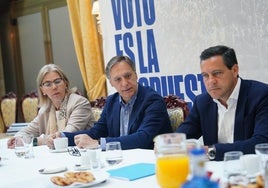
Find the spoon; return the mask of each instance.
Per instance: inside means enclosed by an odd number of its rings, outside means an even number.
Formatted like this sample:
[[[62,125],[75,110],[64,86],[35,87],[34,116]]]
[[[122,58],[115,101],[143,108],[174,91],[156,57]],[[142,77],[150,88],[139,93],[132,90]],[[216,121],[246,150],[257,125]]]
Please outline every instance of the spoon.
[[[62,172],[67,170],[67,167],[65,166],[61,167],[56,167],[48,168],[44,168],[37,170],[40,172],[38,173],[45,174],[50,174]]]

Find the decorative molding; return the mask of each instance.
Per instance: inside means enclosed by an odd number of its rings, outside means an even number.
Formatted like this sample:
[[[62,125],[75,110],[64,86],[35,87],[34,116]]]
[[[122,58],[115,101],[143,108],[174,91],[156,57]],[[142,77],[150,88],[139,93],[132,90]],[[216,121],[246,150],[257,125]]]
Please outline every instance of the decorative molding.
[[[43,7],[47,7],[45,8],[50,9],[58,8],[63,6],[67,6],[67,4],[66,0],[27,0],[20,0],[18,1],[12,1],[13,17],[14,18],[15,18],[26,15],[35,13],[40,12],[42,11]]]
[[[100,35],[102,35],[101,25],[100,14],[99,5],[99,1],[97,0],[93,0],[93,4],[91,14],[95,16],[97,25],[97,28]]]

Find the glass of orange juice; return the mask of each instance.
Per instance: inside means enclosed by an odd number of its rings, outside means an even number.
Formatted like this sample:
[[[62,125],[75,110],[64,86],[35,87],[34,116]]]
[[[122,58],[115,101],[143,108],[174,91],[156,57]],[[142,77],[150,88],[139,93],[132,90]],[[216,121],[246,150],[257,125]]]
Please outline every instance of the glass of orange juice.
[[[190,166],[189,157],[187,154],[187,147],[186,138],[185,134],[181,133],[170,133],[166,134],[159,135],[154,139],[155,145],[155,151],[157,159],[156,164],[156,175],[158,183],[161,188],[178,188],[185,182],[190,171]]]

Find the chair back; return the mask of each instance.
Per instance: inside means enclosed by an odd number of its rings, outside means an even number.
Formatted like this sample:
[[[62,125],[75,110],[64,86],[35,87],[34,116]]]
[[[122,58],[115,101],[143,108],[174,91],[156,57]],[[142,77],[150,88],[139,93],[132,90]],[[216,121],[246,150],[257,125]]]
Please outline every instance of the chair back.
[[[9,92],[1,98],[0,105],[0,110],[3,122],[5,126],[5,130],[6,129],[12,124],[16,122],[17,108],[17,98],[15,93],[11,92]]]
[[[106,102],[107,97],[101,97],[94,100],[95,101],[90,101],[92,111],[94,118],[95,121],[99,121],[97,120],[99,119],[102,112],[104,106]]]
[[[30,92],[22,97],[21,104],[21,108],[24,121],[25,122],[30,122],[37,116],[38,112],[38,96],[37,92]]]
[[[166,96],[165,95],[164,99],[166,103],[167,108],[169,109],[178,108],[178,107],[182,108],[183,112],[183,119],[186,120],[184,119],[188,116],[189,112],[189,108],[187,102],[175,95],[171,95],[173,94]]]
[[[164,99],[166,103],[167,109],[169,116],[171,124],[173,131],[177,131],[176,130],[178,127],[185,119],[189,113],[189,109],[186,101],[183,100],[178,97],[179,96],[173,95],[167,95],[169,96],[165,96]]]
[[[0,133],[4,133],[6,132],[6,127],[5,127],[1,113],[0,114]],[[1,134],[0,135],[0,140],[1,138]]]

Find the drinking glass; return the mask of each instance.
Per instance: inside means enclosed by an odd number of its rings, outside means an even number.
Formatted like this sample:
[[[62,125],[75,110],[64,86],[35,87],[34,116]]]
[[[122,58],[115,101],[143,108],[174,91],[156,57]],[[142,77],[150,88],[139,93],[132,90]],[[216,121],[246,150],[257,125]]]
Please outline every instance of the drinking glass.
[[[90,164],[91,170],[96,170],[101,168],[101,148],[102,147],[98,146],[93,148],[88,148],[87,151],[89,153],[90,159]]]
[[[259,156],[260,160],[260,167],[261,165],[262,172],[261,172],[264,178],[265,183],[265,187],[268,187],[268,171],[267,173],[268,168],[267,163],[268,165],[268,143],[263,143],[255,145],[255,153]]]
[[[121,147],[121,143],[119,142],[108,142],[110,143],[106,143],[106,162],[110,165],[114,165],[119,163],[122,162],[123,158],[122,150]]]
[[[224,153],[224,172],[225,176],[227,179],[231,176],[234,176],[244,174],[244,169],[243,171],[241,163],[240,158],[243,154],[243,152],[239,151],[229,151]]]
[[[255,145],[255,153],[259,156],[260,160],[260,165],[262,169],[264,169],[266,162],[267,160],[268,162],[268,143],[263,143]]]
[[[90,169],[90,154],[87,150],[87,149],[85,150],[81,150],[81,152],[79,152],[81,157],[80,156],[80,160],[81,166],[80,167],[84,169]]]
[[[185,182],[190,171],[190,166],[189,157],[187,154],[187,148],[186,135],[182,133],[169,133],[165,134],[158,135],[154,140],[155,144],[155,153],[157,158],[156,165],[156,175],[158,183],[161,188],[177,188],[181,186]]]
[[[259,156],[258,156],[254,154],[246,154],[242,156],[241,155],[240,159],[242,166],[246,173],[248,177],[256,177],[256,176],[260,171]]]
[[[33,140],[34,136],[32,135],[27,135],[29,134],[25,135],[22,136],[24,144],[25,150],[25,155],[24,157],[28,159],[31,158],[33,158],[34,157],[33,152]]]
[[[16,136],[15,139],[15,147],[14,149],[16,156],[21,158],[25,156],[26,151],[25,146],[23,139],[23,137],[21,136]]]

